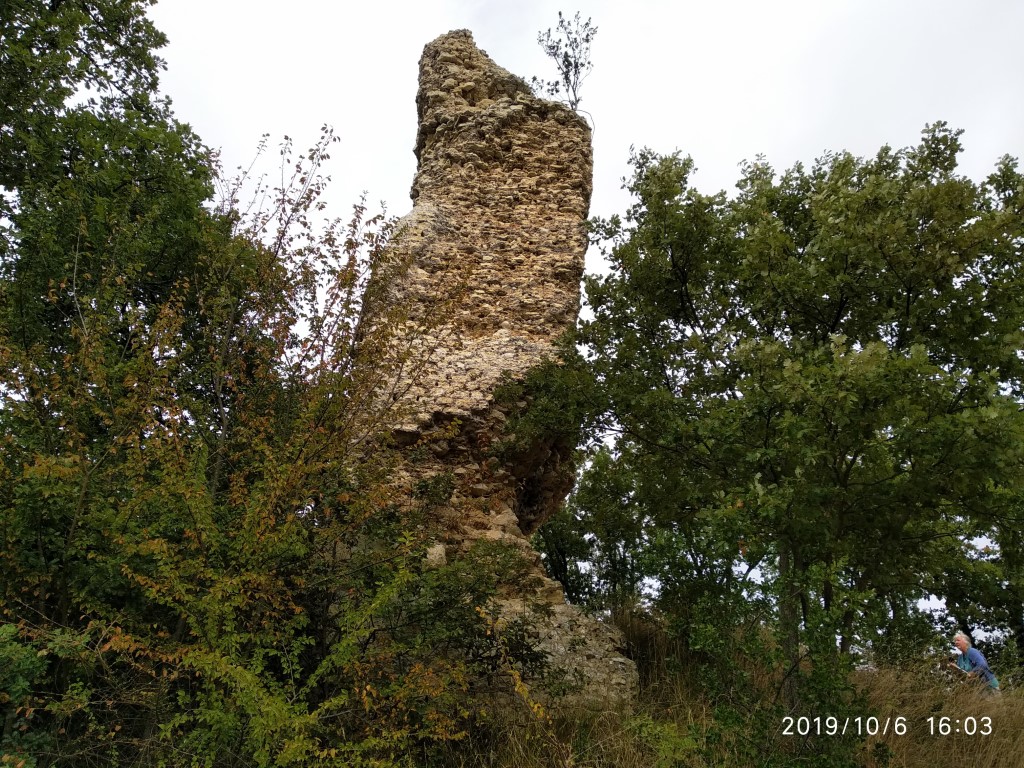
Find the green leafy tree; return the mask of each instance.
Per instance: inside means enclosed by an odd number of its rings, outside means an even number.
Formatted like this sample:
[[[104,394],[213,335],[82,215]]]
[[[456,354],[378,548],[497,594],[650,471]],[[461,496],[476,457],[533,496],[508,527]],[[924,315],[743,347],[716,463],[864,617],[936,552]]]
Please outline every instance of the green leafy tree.
[[[1005,157],[981,184],[956,174],[959,134],[940,123],[926,129],[920,146],[861,159],[845,153],[827,154],[808,169],[798,165],[779,177],[763,160],[746,164],[736,198],[701,194],[690,188],[691,160],[642,152],[633,157],[636,173],[628,187],[637,200],[625,218],[597,222],[598,237],[608,243],[609,273],[586,280],[593,318],[581,324],[580,340],[589,347],[585,363],[595,382],[596,432],[611,440],[583,475],[573,511],[597,551],[597,579],[620,569],[611,562],[616,547],[625,547],[642,569],[626,583],[634,590],[644,576],[657,586],[656,603],[692,648],[724,660],[737,628],[769,628],[781,654],[779,687],[792,702],[802,679],[804,696],[814,696],[816,673],[834,666],[842,680],[842,653],[863,646],[916,613],[916,603],[927,593],[946,598],[949,610],[963,621],[980,620],[967,606],[988,606],[989,615],[1018,616],[1021,608],[1016,587],[997,596],[996,584],[1018,585],[1016,570],[1022,452],[1022,253],[1024,184],[1014,161]],[[602,535],[627,506],[633,526],[620,541],[603,542]],[[1007,548],[1000,556],[975,546],[980,536]]]
[[[6,218],[21,197],[15,190],[61,172],[63,160],[60,145],[50,140],[55,135],[66,135],[63,121],[75,118],[77,112],[67,107],[72,96],[85,106],[102,99],[141,114],[160,107],[152,104],[160,61],[153,53],[166,42],[145,15],[151,0],[115,0],[97,3],[66,0],[9,0],[0,7],[0,187],[6,193],[0,197],[0,213]],[[10,252],[6,222],[0,224],[0,253]]]

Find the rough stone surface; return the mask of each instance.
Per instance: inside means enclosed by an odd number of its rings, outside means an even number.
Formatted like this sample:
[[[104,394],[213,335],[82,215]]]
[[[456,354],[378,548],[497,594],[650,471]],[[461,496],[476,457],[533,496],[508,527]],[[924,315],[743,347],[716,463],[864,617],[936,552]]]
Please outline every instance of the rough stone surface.
[[[563,503],[572,483],[571,446],[540,438],[513,455],[493,451],[511,412],[529,407],[528,402],[495,403],[494,392],[505,377],[519,378],[542,361],[555,356],[554,341],[575,323],[579,309],[592,171],[590,131],[585,121],[566,107],[534,97],[524,82],[493,63],[474,43],[469,31],[453,31],[426,45],[420,64],[416,153],[420,165],[412,188],[413,210],[398,224],[388,259],[393,268],[372,278],[363,322],[368,335],[381,332],[390,309],[402,308],[401,326],[394,337],[408,354],[385,388],[402,416],[393,433],[407,446],[428,447],[403,467],[399,482],[407,485],[441,474],[452,478],[454,493],[437,511],[437,542],[428,550],[428,563],[446,563],[480,540],[502,541],[519,549],[529,563],[529,577],[501,596],[501,620],[528,614],[552,663],[583,683],[576,700],[590,705],[616,705],[630,700],[636,689],[636,667],[620,653],[622,639],[615,630],[567,605],[560,586],[546,576],[528,537]]]

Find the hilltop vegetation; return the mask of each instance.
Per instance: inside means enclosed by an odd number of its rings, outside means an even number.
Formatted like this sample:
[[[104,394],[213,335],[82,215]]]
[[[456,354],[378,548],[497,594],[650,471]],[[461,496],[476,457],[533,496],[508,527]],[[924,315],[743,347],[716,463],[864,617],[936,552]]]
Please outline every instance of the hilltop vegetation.
[[[648,622],[663,637],[647,677],[655,686],[679,674],[709,709],[724,739],[749,734],[735,764],[773,764],[760,751],[777,736],[785,715],[863,716],[866,702],[854,694],[854,667],[865,664],[907,670],[944,664],[954,630],[995,633],[991,646],[1006,684],[1017,676],[1017,650],[1024,639],[1021,558],[1022,375],[1024,179],[1009,156],[980,184],[958,174],[959,133],[940,123],[926,128],[920,145],[864,159],[838,152],[778,175],[764,160],[745,164],[736,197],[702,194],[690,187],[691,159],[640,151],[629,187],[636,201],[624,218],[593,222],[611,270],[584,283],[593,317],[579,325],[576,365],[548,371],[557,412],[572,409],[584,417],[588,462],[566,511],[540,534],[540,547],[569,594],[594,609]],[[852,759],[838,740],[811,739],[790,754]],[[942,681],[912,677],[940,712],[942,696],[926,692]],[[945,609],[934,615],[923,600],[939,598]],[[871,675],[860,678],[878,704]]]
[[[223,176],[212,154],[156,93],[161,37],[145,16],[146,2],[44,3],[33,0],[2,5],[0,172],[4,208],[0,241],[0,756],[13,766],[166,765],[355,765],[404,760],[463,732],[473,687],[507,673],[512,641],[496,637],[484,618],[501,552],[480,552],[460,563],[424,571],[422,516],[434,502],[430,487],[411,503],[397,504],[385,491],[392,451],[377,438],[391,422],[372,391],[384,365],[402,363],[365,341],[355,352],[355,332],[368,271],[379,257],[391,224],[357,206],[349,222],[318,222],[325,181],[319,170],[333,140],[329,129],[307,154],[282,146],[282,186],[258,189],[253,203],[237,199],[242,183]]]
[[[427,569],[424,523],[438,488],[400,505],[385,489],[396,456],[382,435],[392,418],[372,394],[388,355],[354,342],[363,290],[388,238],[389,222],[357,205],[350,221],[319,222],[330,131],[306,154],[282,147],[284,182],[249,205],[206,147],[157,93],[162,37],[145,16],[146,0],[83,3],[14,0],[0,7],[0,765],[18,766],[549,765],[563,766],[1008,765],[1020,754],[1024,712],[1016,686],[1024,637],[1022,377],[1024,178],[1008,157],[981,183],[958,175],[959,134],[941,123],[926,128],[919,146],[858,158],[839,152],[778,175],[763,160],[745,165],[735,198],[690,188],[691,160],[644,151],[634,156],[633,207],[622,217],[593,223],[611,271],[585,280],[592,315],[565,344],[565,363],[535,373],[536,408],[514,429],[562,430],[579,442],[582,473],[566,510],[536,538],[549,570],[573,601],[623,627],[644,688],[632,713],[567,713],[520,686],[501,708],[482,704],[491,686],[509,686],[535,657],[524,637],[502,634],[487,617],[499,570],[514,571],[499,548]],[[998,699],[940,672],[952,629],[990,632],[985,650],[1005,689]],[[784,732],[786,716],[856,724],[844,734]],[[939,718],[991,718],[991,735],[938,734]],[[937,617],[920,607],[924,596],[944,601]],[[892,730],[870,733],[869,716]]]

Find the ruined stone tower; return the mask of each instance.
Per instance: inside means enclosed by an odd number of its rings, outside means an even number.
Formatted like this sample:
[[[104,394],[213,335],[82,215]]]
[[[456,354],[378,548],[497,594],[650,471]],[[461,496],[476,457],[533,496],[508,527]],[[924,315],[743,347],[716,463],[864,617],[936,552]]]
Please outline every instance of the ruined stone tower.
[[[574,324],[579,310],[592,172],[590,129],[581,117],[564,106],[534,97],[524,81],[499,67],[475,46],[470,32],[464,30],[447,33],[426,46],[421,59],[417,104],[419,121],[415,150],[419,163],[412,189],[414,208],[398,225],[388,256],[389,269],[371,279],[363,322],[368,335],[378,333],[390,308],[402,307],[400,327],[389,330],[404,356],[383,389],[396,404],[395,438],[418,453],[398,474],[406,488],[431,477],[450,477],[451,497],[436,512],[436,538],[428,557],[436,562],[457,558],[479,540],[501,541],[519,550],[528,564],[529,578],[505,588],[500,601],[501,621],[521,616],[529,620],[551,662],[581,683],[580,700],[597,705],[628,702],[636,688],[636,667],[618,651],[622,641],[615,630],[567,605],[559,585],[547,577],[528,537],[563,503],[573,481],[570,446],[542,436],[512,454],[494,452],[510,412],[528,407],[528,402],[495,402],[495,391],[505,376],[519,379],[544,360],[555,356],[554,341]]]

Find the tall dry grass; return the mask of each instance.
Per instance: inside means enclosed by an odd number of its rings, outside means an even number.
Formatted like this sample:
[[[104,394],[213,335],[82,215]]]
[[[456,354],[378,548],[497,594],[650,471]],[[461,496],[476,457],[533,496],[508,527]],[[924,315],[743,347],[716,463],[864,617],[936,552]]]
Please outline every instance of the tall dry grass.
[[[744,674],[745,690],[712,698],[687,666],[689,659],[680,659],[681,647],[667,638],[655,622],[643,617],[623,623],[641,670],[642,694],[631,710],[614,712],[570,711],[547,706],[541,715],[511,699],[475,725],[461,742],[443,745],[421,764],[436,768],[712,768],[786,768],[793,766],[857,768],[1017,768],[1024,765],[1024,690],[1009,687],[993,697],[983,687],[954,674],[943,674],[936,664],[855,672],[852,680],[857,696],[846,696],[848,711],[891,723],[886,735],[838,738],[825,735],[797,738],[782,734],[782,717],[787,713],[778,703],[781,672],[761,659],[734,655],[730,662]],[[836,712],[816,712],[807,707],[792,714],[823,718]],[[939,736],[939,718],[949,718],[951,733]],[[964,719],[974,717],[977,733],[964,733]],[[902,717],[907,731],[897,736],[891,724]],[[984,721],[991,723],[991,734],[982,735]]]
[[[718,765],[736,768],[795,765],[837,765],[809,748],[796,752],[794,740],[776,734],[722,733],[721,724],[716,722],[713,705],[685,684],[672,685],[666,679],[658,688],[655,702],[646,696],[631,712],[561,713],[545,725],[518,712],[500,713],[442,760],[443,768],[707,768]],[[906,718],[906,734],[865,737],[850,760],[864,768],[1018,768],[1024,765],[1024,694],[1012,689],[993,697],[977,687],[943,680],[925,672],[884,669],[857,673],[857,686],[867,702],[863,717]],[[979,725],[979,733],[938,735],[939,717],[962,720],[972,716]],[[991,718],[992,734],[980,735],[983,717]],[[760,739],[756,754],[752,754],[750,738]],[[929,732],[928,717],[934,718],[935,735]]]
[[[981,685],[973,681],[945,674],[933,665],[899,669],[887,668],[858,672],[855,683],[877,717],[905,717],[907,725],[907,734],[870,737],[866,742],[866,754],[875,757],[864,762],[870,768],[989,768],[1017,768],[1024,765],[1024,692],[1018,689],[1005,689],[993,696]],[[946,736],[938,735],[938,720],[946,717],[953,732]],[[974,718],[979,732],[971,735],[964,732],[965,718]],[[991,734],[982,736],[982,718],[990,718]],[[960,733],[956,732],[956,720],[960,720]],[[930,732],[929,717],[935,733]]]

